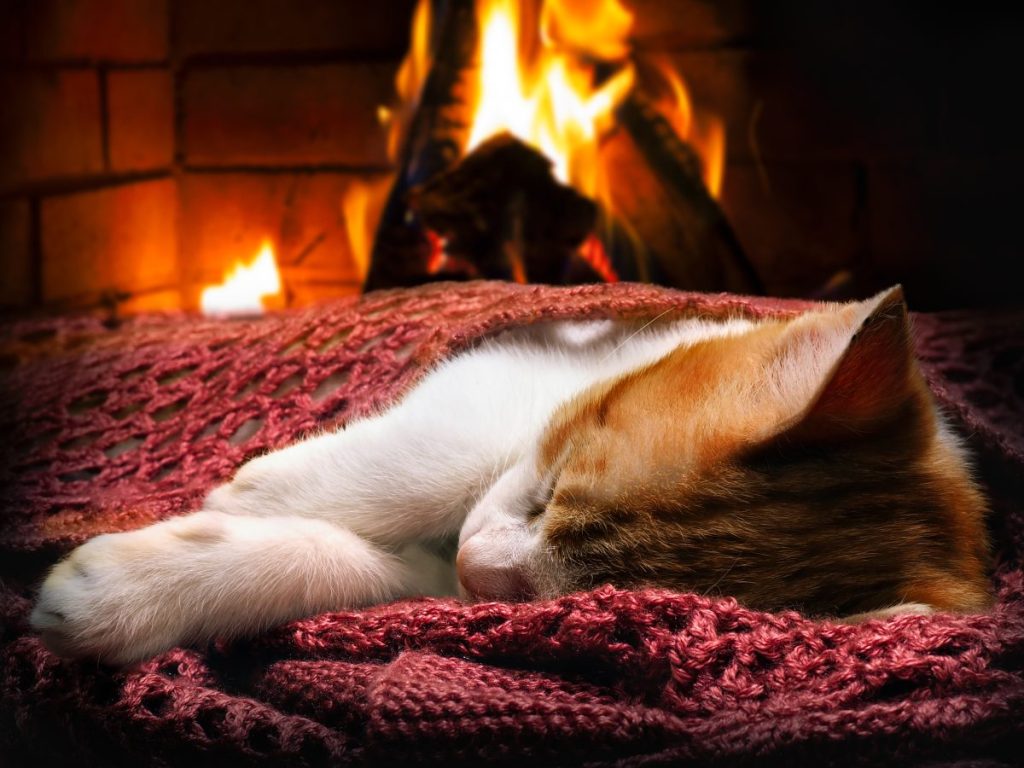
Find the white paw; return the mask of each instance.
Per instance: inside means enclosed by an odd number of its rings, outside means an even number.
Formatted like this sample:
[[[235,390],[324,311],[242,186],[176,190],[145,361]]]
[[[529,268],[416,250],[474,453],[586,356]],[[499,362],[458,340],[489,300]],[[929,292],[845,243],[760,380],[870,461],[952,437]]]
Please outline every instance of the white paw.
[[[132,532],[102,535],[85,543],[54,567],[42,585],[30,622],[49,649],[62,656],[89,656],[114,664],[127,664],[165,650],[187,639],[189,623],[180,601],[180,574],[188,572],[187,549],[202,545],[203,537],[178,525],[164,523]]]

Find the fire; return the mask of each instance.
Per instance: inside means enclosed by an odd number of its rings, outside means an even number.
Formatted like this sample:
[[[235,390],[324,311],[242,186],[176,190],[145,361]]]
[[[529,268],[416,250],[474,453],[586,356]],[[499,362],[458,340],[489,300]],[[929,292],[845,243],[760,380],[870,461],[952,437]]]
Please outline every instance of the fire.
[[[397,109],[381,108],[378,113],[379,120],[388,130],[388,155],[392,161],[397,160],[404,130],[407,126],[419,102],[419,95],[432,63],[432,55],[430,45],[432,29],[432,0],[420,0],[416,8],[413,16],[410,48],[396,75],[395,88],[399,101]]]
[[[638,84],[629,37],[634,15],[617,0],[543,0],[534,30],[523,27],[531,23],[528,12],[533,5],[522,0],[477,0],[478,45],[480,66],[469,139],[464,151],[468,152],[498,132],[507,131],[544,153],[553,163],[556,177],[594,199],[603,197],[599,150],[601,139],[613,125],[615,110]],[[724,133],[720,120],[694,111],[683,80],[671,67],[662,63],[659,69],[669,95],[656,105],[680,137],[691,145],[702,159],[705,185],[714,197],[719,193],[724,165]]]
[[[414,12],[410,48],[399,69],[395,79],[395,86],[398,102],[392,106],[379,105],[377,109],[378,122],[387,133],[387,156],[393,163],[398,160],[405,130],[408,126],[418,105],[420,93],[432,63],[430,44],[432,19],[431,0],[420,0]],[[352,180],[341,196],[340,209],[345,225],[349,248],[359,281],[365,280],[369,267],[374,235],[385,205],[387,193],[395,177],[391,174],[386,177],[369,180]]]
[[[666,62],[651,61],[648,53],[633,49],[630,38],[634,16],[623,0],[475,0],[476,34],[476,68],[460,80],[457,91],[466,97],[465,140],[461,150],[464,156],[495,135],[506,131],[543,153],[551,161],[556,178],[603,205],[606,212],[615,214],[610,190],[615,181],[609,177],[601,158],[602,141],[615,127],[617,110],[636,90],[654,105],[673,129],[700,156],[705,187],[716,198],[722,185],[725,150],[724,130],[721,121],[694,108],[682,77]],[[396,164],[435,57],[436,31],[432,0],[419,0],[413,18],[409,50],[395,78],[396,103],[378,108],[378,120],[387,133],[388,157]],[[350,184],[340,203],[358,273],[365,277],[376,230],[391,179],[381,184]],[[580,255],[604,276],[607,257],[597,239],[582,246]],[[444,265],[444,242],[432,239],[429,269],[436,271]],[[653,72],[654,83],[646,81]]]
[[[476,103],[466,153],[497,133],[508,132],[542,152],[553,162],[555,177],[592,196],[596,193],[600,136],[612,126],[614,111],[634,86],[635,74],[632,64],[624,58],[629,50],[626,41],[633,17],[617,0],[590,3],[577,0],[545,0],[539,19],[539,46],[532,57],[522,53],[530,48],[531,35],[523,33],[523,4],[517,0],[477,0],[480,61]],[[596,60],[605,58],[617,60],[615,73],[599,83]]]
[[[258,254],[248,263],[237,261],[231,269],[227,271],[221,284],[207,287],[202,291],[200,302],[203,313],[210,315],[231,315],[260,313],[265,309],[264,298],[280,295],[282,288],[282,283],[275,259],[273,248],[269,240],[265,240]]]
[[[359,281],[365,279],[369,267],[373,236],[377,226],[391,182],[391,177],[368,180],[353,180],[345,190],[340,203],[340,207],[344,222],[349,246]]]
[[[725,143],[724,125],[717,116],[696,112],[693,107],[687,89],[681,77],[663,60],[658,68],[668,87],[668,95],[658,102],[659,110],[671,124],[679,137],[691,144],[702,160],[703,180],[712,197],[717,198],[721,189],[724,171]]]

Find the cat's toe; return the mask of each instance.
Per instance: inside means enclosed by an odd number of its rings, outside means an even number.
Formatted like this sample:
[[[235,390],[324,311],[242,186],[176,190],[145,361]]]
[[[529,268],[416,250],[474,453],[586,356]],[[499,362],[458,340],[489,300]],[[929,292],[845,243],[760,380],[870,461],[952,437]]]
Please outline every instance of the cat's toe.
[[[71,655],[66,636],[64,632],[67,625],[67,618],[59,612],[46,609],[41,606],[37,605],[30,616],[31,625],[40,635],[44,645],[53,652],[63,656]]]
[[[63,656],[76,656],[88,654],[95,643],[98,616],[90,617],[91,611],[84,610],[90,601],[90,597],[87,593],[89,574],[86,564],[81,562],[80,549],[53,568],[41,587],[36,604],[30,616],[30,622],[33,628],[40,633],[43,642],[50,650]]]
[[[58,613],[37,608],[31,614],[31,623],[34,629],[40,634],[40,638],[47,649],[58,655],[66,657],[76,657],[76,647],[71,636],[67,635],[68,623],[66,617]]]
[[[148,648],[144,612],[138,602],[145,599],[145,584],[138,578],[130,553],[131,541],[118,539],[126,534],[100,536],[78,548],[54,567],[41,586],[36,604],[30,616],[31,626],[38,631],[45,646],[56,654],[67,657],[90,657],[114,664],[123,664],[141,657]]]

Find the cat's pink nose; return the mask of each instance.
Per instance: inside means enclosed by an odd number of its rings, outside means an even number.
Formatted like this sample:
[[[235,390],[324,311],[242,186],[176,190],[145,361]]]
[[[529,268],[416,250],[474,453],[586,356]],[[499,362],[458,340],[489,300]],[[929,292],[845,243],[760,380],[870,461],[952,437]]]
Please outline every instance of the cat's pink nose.
[[[463,587],[476,600],[523,601],[533,599],[535,591],[519,564],[503,552],[499,542],[484,534],[479,534],[466,541],[458,551],[456,565],[459,580]]]

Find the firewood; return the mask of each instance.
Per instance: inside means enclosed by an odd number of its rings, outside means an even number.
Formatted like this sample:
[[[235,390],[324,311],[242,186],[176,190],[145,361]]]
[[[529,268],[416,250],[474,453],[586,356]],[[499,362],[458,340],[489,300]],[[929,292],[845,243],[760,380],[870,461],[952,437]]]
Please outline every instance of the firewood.
[[[507,136],[490,140],[459,162],[468,135],[469,108],[464,99],[474,71],[477,36],[474,0],[433,0],[435,26],[432,37],[433,60],[399,159],[399,168],[378,228],[364,290],[421,283],[441,279],[501,278],[555,283],[600,278],[578,257],[579,246],[590,233],[596,235],[619,278],[665,284],[693,290],[763,293],[761,283],[722,212],[703,184],[699,159],[639,92],[635,92],[616,110],[619,126],[604,142],[600,151],[603,176],[614,180],[602,209],[552,177],[550,163],[538,152]]]
[[[693,290],[761,294],[763,287],[723,213],[702,182],[700,161],[692,148],[680,139],[667,121],[637,94],[633,94],[617,109],[620,128],[607,138],[601,150],[601,160],[606,174],[612,179],[610,207],[620,228],[632,236],[621,237],[612,250],[614,263],[632,265],[635,275],[624,269],[627,277]]]
[[[475,8],[475,0],[433,0],[432,66],[419,96],[419,104],[408,130],[399,158],[399,169],[383,211],[374,242],[369,270],[364,285],[365,291],[388,287],[413,285],[446,277],[429,273],[427,266],[431,252],[431,242],[421,221],[409,215],[408,194],[412,188],[453,165],[458,159],[466,138],[468,111],[464,99],[465,94],[464,79],[472,70],[477,40]]]
[[[595,204],[571,188],[558,182],[552,174],[552,163],[538,151],[508,134],[501,134],[486,141],[450,170],[440,173],[413,191],[410,197],[411,206],[425,225],[444,239],[446,255],[468,266],[472,277],[550,283],[563,283],[578,247],[593,230],[597,211]]]

